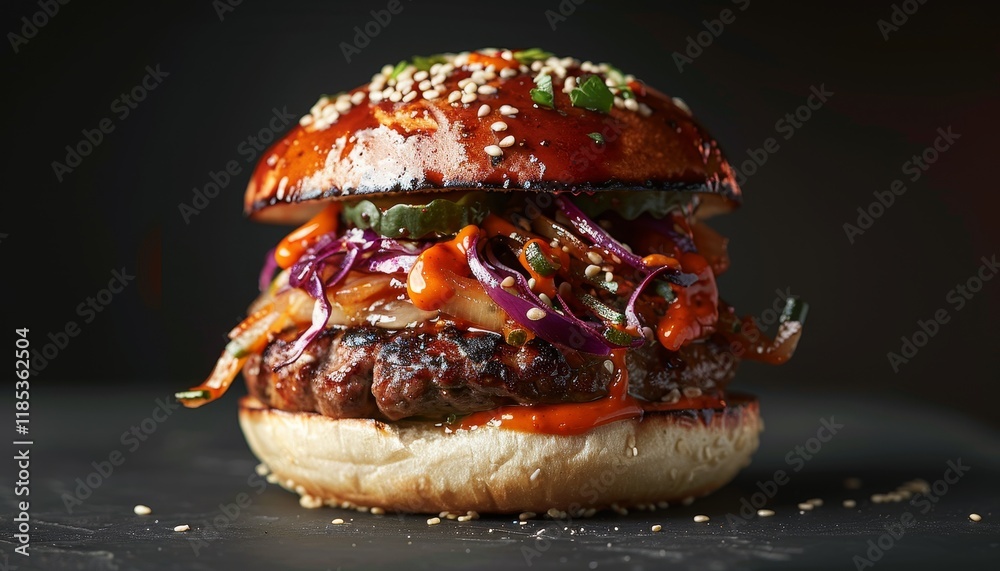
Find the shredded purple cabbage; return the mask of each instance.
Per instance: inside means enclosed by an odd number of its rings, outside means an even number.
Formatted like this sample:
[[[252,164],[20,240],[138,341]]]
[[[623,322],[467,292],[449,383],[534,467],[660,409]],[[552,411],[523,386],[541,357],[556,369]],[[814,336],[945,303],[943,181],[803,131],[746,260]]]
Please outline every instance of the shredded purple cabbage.
[[[412,246],[395,240],[382,238],[370,230],[350,229],[340,238],[331,233],[321,236],[300,258],[289,270],[289,287],[302,289],[317,302],[314,308],[311,325],[295,342],[287,359],[274,368],[280,368],[295,361],[315,338],[322,332],[333,311],[325,290],[338,284],[352,269],[363,269],[370,272],[391,273],[407,272],[413,264],[417,256],[428,245]],[[325,280],[321,277],[330,266],[337,268],[332,276]]]
[[[263,292],[268,288],[273,278],[275,272],[278,268],[278,265],[274,255],[276,249],[272,248],[267,252],[264,263],[259,276],[259,290]]]
[[[584,352],[602,355],[610,354],[611,349],[616,346],[607,341],[600,334],[589,327],[580,325],[580,321],[561,315],[535,295],[528,286],[527,282],[523,275],[499,262],[491,252],[486,252],[490,262],[482,260],[478,251],[478,239],[473,239],[467,253],[467,259],[472,273],[484,287],[488,296],[514,320],[546,341],[577,349]],[[516,295],[507,291],[500,284],[507,277],[511,277],[515,282]],[[545,316],[538,320],[532,320],[527,317],[528,311],[535,309],[543,311]]]

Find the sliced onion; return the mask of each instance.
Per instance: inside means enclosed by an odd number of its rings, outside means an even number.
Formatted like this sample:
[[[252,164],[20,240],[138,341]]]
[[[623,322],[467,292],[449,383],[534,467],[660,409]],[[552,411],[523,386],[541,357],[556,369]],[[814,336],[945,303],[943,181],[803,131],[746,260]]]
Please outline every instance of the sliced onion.
[[[443,275],[452,287],[453,295],[441,306],[440,311],[445,314],[464,320],[480,328],[501,333],[508,319],[508,315],[488,294],[482,283],[478,280],[462,277],[446,270]]]
[[[272,281],[275,270],[279,268],[274,256],[275,252],[275,248],[272,248],[267,252],[264,263],[259,276],[259,291],[263,292],[267,290]]]

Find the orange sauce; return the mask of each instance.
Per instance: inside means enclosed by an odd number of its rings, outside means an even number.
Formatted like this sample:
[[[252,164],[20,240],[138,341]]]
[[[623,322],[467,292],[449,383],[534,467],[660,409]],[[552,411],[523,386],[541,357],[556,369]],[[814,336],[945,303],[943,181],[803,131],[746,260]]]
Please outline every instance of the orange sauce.
[[[500,217],[493,214],[488,214],[484,219],[481,224],[484,234],[484,238],[491,238],[498,235],[508,237],[512,234],[517,235],[521,235],[525,232],[518,228],[508,221]]]
[[[628,394],[628,374],[625,365],[625,349],[613,350],[610,359],[614,365],[615,377],[610,385],[608,396],[589,402],[525,406],[513,405],[471,414],[460,421],[459,428],[467,429],[492,423],[504,428],[526,432],[567,435],[583,434],[598,426],[621,420],[640,418],[644,411],[638,400]]]
[[[280,268],[286,269],[295,263],[308,247],[312,245],[319,236],[337,230],[341,205],[337,203],[332,203],[307,222],[286,236],[275,249],[274,258]]]
[[[475,225],[469,225],[462,229],[454,239],[439,243],[422,252],[408,274],[407,283],[407,292],[412,303],[421,310],[433,311],[438,309],[453,296],[454,290],[448,277],[451,273],[466,277],[470,275],[466,255],[473,239],[478,236],[479,230]]]
[[[718,320],[718,293],[712,268],[704,257],[696,253],[688,252],[681,254],[680,261],[682,271],[698,275],[697,281],[688,287],[673,287],[677,298],[666,313],[660,320],[656,331],[658,340],[667,349],[676,351],[683,345],[708,333]]]

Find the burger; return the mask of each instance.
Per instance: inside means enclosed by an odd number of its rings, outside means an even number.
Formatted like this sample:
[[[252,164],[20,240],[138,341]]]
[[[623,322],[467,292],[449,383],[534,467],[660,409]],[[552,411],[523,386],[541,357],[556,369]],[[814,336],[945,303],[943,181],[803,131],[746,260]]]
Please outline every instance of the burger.
[[[254,220],[298,226],[267,255],[257,296],[204,384],[176,395],[190,407],[220,398],[241,370],[250,394],[240,401],[239,421],[251,449],[280,485],[299,494],[305,506],[373,507],[403,512],[544,512],[553,508],[573,514],[686,500],[712,492],[733,478],[757,447],[762,424],[755,398],[726,391],[741,359],[780,364],[791,356],[800,337],[806,305],[789,297],[773,339],[719,297],[715,279],[729,267],[725,240],[705,220],[740,205],[741,193],[730,164],[681,99],[666,96],[611,65],[556,56],[539,49],[477,51],[416,57],[386,66],[365,86],[321,98],[292,130],[263,154],[245,193],[245,212]]]

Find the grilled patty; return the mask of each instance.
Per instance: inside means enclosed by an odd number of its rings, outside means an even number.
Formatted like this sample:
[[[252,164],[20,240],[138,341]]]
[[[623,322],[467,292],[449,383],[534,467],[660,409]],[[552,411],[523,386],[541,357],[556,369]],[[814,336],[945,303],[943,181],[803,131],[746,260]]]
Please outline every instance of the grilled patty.
[[[251,357],[243,370],[250,393],[273,408],[289,411],[310,411],[336,418],[371,418],[391,421],[411,417],[441,418],[450,414],[465,414],[511,404],[543,404],[591,401],[606,395],[614,374],[605,367],[606,358],[559,348],[537,338],[520,347],[508,346],[498,334],[466,331],[453,327],[390,331],[368,326],[328,329],[315,339],[298,360],[276,371],[273,367],[287,358],[300,331],[287,331],[273,340],[262,354]],[[722,389],[735,373],[736,360],[725,353],[724,340],[707,340],[671,353],[655,342],[628,353],[629,384],[632,395],[649,401],[671,401],[694,389],[708,394]]]

